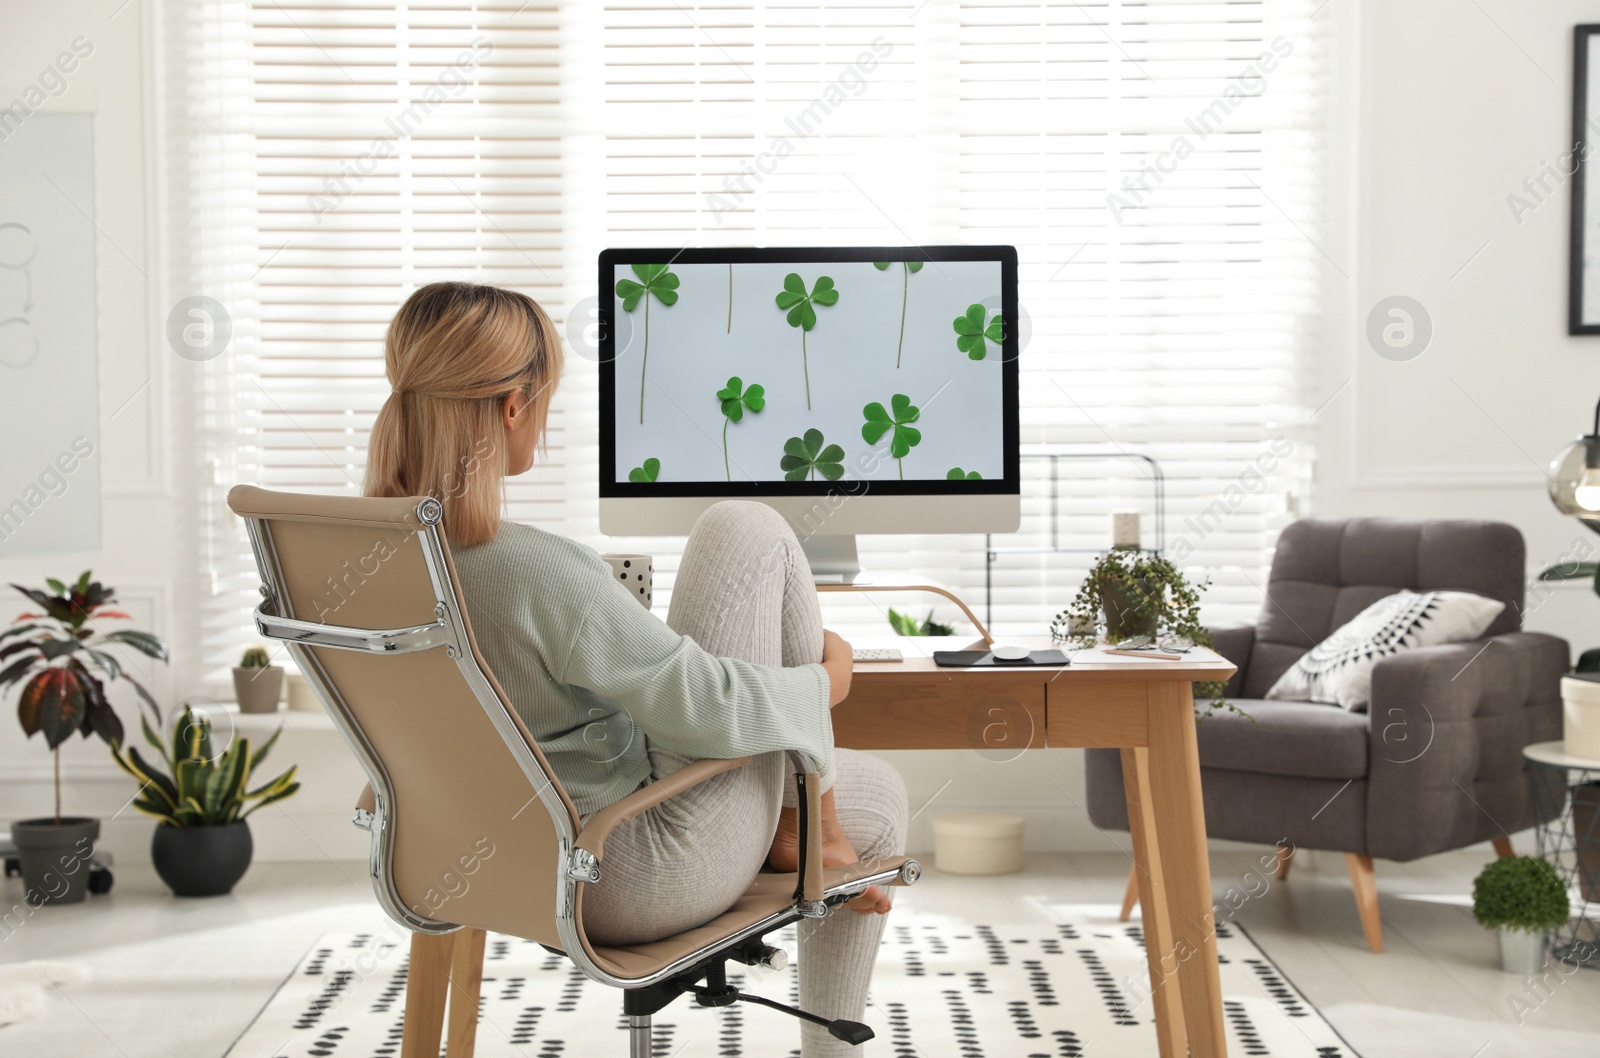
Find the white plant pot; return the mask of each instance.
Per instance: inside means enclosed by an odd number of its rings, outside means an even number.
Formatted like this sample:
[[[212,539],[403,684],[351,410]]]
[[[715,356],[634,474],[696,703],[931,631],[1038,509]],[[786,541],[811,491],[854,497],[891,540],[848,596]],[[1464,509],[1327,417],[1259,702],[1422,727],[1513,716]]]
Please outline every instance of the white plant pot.
[[[1545,960],[1545,932],[1531,932],[1501,928],[1496,931],[1499,943],[1501,966],[1504,972],[1526,976],[1539,973],[1543,968]]]
[[[1567,676],[1561,679],[1561,691],[1563,702],[1563,749],[1568,756],[1595,760],[1600,760],[1600,681]]]

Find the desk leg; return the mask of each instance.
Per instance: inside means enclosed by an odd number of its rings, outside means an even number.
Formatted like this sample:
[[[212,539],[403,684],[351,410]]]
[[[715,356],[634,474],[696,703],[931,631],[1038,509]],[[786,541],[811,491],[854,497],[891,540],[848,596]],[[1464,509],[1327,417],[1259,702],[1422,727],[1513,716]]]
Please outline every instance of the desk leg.
[[[1150,977],[1152,1003],[1161,1058],[1185,1058],[1186,1036],[1179,980],[1175,974],[1176,960],[1169,955],[1172,950],[1172,932],[1167,892],[1158,880],[1162,878],[1160,852],[1157,846],[1152,808],[1147,750],[1143,748],[1123,748],[1121,752],[1124,785],[1135,858],[1133,881],[1142,911],[1142,924]],[[1164,960],[1169,970],[1162,970]]]
[[[1225,1058],[1227,1052],[1217,956],[1215,928],[1191,685],[1186,682],[1161,681],[1148,683],[1150,802],[1168,903],[1187,1039],[1192,1058]]]

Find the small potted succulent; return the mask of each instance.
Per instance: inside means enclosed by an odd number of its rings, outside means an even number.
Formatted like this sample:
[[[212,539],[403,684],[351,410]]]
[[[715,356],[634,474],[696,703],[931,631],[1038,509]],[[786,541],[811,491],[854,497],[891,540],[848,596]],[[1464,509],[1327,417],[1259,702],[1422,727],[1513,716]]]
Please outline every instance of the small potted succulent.
[[[159,876],[177,896],[208,896],[229,893],[249,867],[254,846],[246,818],[260,808],[292,796],[299,789],[294,768],[251,789],[252,775],[277,741],[282,727],[259,747],[253,749],[249,740],[240,737],[219,754],[214,746],[211,720],[186,706],[176,721],[170,743],[164,742],[148,724],[142,724],[143,734],[165,768],[153,766],[133,746],[112,748],[117,765],[142,784],[132,806],[159,821],[152,840],[152,861]]]
[[[120,681],[129,684],[159,722],[159,708],[145,687],[127,672],[114,651],[123,647],[163,663],[169,657],[163,640],[149,633],[122,628],[106,631],[101,623],[129,620],[129,615],[113,608],[115,590],[92,580],[87,570],[70,586],[51,577],[45,590],[11,585],[44,612],[20,614],[0,635],[0,693],[21,683],[18,718],[26,737],[41,733],[54,758],[54,815],[11,823],[12,840],[17,850],[30,903],[72,903],[85,899],[100,820],[62,815],[61,746],[74,734],[97,736],[114,747],[121,742],[124,726],[106,696],[106,684]]]
[[[1545,953],[1545,933],[1566,923],[1571,909],[1567,889],[1553,865],[1541,858],[1526,856],[1503,857],[1486,866],[1473,883],[1473,914],[1479,925],[1497,931],[1502,969],[1506,972],[1526,975],[1536,973],[1543,967]]]
[[[261,714],[277,712],[283,688],[284,669],[270,664],[270,656],[265,648],[258,646],[249,648],[243,653],[240,664],[232,670],[237,702],[241,713]]]

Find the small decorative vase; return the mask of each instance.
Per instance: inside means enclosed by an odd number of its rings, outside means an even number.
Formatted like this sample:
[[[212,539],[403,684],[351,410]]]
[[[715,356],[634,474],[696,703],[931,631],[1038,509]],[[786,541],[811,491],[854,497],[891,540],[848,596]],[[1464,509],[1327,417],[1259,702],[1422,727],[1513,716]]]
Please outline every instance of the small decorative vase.
[[[178,897],[197,897],[228,894],[249,868],[253,852],[253,841],[247,822],[240,821],[229,825],[187,827],[157,826],[152,841],[152,862],[159,876]]]
[[[233,680],[240,713],[272,713],[277,711],[282,692],[284,670],[276,665],[263,668],[233,668]]]
[[[1563,750],[1569,756],[1600,761],[1600,673],[1583,673],[1564,676],[1559,683],[1563,702]]]
[[[1496,930],[1499,943],[1501,967],[1504,972],[1526,976],[1542,971],[1545,959],[1545,934],[1541,931],[1533,932],[1500,928]]]
[[[33,905],[77,903],[84,900],[88,892],[88,883],[95,842],[99,836],[100,822],[97,818],[63,817],[58,825],[53,817],[14,821],[11,825],[12,840],[17,849],[25,888],[25,900]]]

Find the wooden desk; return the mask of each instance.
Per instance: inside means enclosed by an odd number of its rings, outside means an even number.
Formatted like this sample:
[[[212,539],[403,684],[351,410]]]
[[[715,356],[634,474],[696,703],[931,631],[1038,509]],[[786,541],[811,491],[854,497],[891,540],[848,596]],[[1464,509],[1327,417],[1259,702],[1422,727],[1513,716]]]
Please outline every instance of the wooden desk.
[[[941,668],[925,657],[894,663],[857,663],[850,695],[832,711],[836,745],[857,749],[969,749],[1004,753],[1058,747],[1121,749],[1161,1058],[1224,1058],[1226,1050],[1191,686],[1194,681],[1227,680],[1235,667],[1208,651],[1197,650],[1193,659],[1166,661],[1079,654],[1071,666]],[[1047,647],[1049,640],[1008,638],[1008,642]]]

